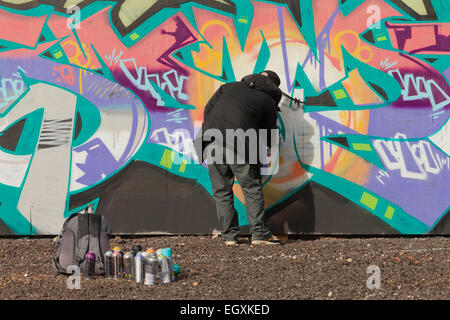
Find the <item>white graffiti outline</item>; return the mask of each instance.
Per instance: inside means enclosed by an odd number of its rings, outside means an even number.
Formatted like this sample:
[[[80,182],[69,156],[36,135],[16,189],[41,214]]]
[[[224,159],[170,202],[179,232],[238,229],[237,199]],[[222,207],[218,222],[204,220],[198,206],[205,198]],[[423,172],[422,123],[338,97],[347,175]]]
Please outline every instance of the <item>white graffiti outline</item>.
[[[167,128],[163,127],[156,130],[151,135],[150,139],[156,142],[160,145],[168,147],[186,156],[191,156],[195,161],[197,158],[195,151],[192,137],[188,130],[184,129],[177,129],[170,133]]]
[[[184,81],[188,79],[186,76],[181,76],[174,70],[167,71],[161,76],[157,73],[150,74],[146,67],[138,67],[134,58],[122,59],[119,62],[121,68],[125,75],[138,89],[150,92],[153,97],[157,100],[157,106],[163,106],[165,105],[160,95],[156,91],[151,84],[150,79],[163,90],[168,89],[170,95],[174,98],[182,100],[187,100],[189,99],[188,95],[182,92]],[[136,77],[132,74],[126,65],[127,62],[132,63],[136,73]],[[170,78],[171,74],[174,76],[176,84],[174,84]]]
[[[415,142],[395,140],[375,140],[373,144],[381,160],[387,169],[392,171],[396,170],[400,170],[401,177],[410,179],[425,180],[428,178],[428,174],[439,174],[445,166],[450,170],[450,161],[446,161],[449,159],[442,159],[432,151],[430,142],[423,140]],[[416,167],[417,171],[413,171],[407,168],[403,150],[401,144],[404,143],[412,158]],[[406,135],[398,132],[395,136],[396,139],[407,139]],[[377,179],[383,184],[381,177],[377,175]],[[386,174],[382,174],[382,176],[389,177],[389,175],[386,171]]]
[[[396,75],[400,80],[402,87],[402,97],[404,101],[412,101],[424,99],[429,99],[432,105],[432,109],[435,114],[446,106],[450,103],[450,98],[440,86],[432,79],[427,80],[423,77],[418,77],[411,73],[405,74],[404,73],[403,77],[398,68],[394,70],[389,70],[388,73],[392,76]],[[433,94],[433,90],[432,86],[442,94],[446,98],[441,102],[437,104]],[[418,94],[410,95],[410,82]],[[425,91],[421,91],[422,87]]]

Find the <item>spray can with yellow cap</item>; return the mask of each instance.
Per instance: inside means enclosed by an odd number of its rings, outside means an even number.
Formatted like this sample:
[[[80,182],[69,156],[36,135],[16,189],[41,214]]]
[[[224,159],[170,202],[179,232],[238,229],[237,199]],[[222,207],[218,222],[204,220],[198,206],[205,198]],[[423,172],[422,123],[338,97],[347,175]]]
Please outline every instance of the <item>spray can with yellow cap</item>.
[[[116,246],[116,247],[113,248],[113,256],[112,254],[113,262],[113,278],[119,278],[123,277],[123,254],[121,250],[121,248]]]
[[[123,257],[123,275],[126,280],[132,280],[134,277],[134,269],[133,271],[134,263],[134,256],[133,252],[127,252]]]

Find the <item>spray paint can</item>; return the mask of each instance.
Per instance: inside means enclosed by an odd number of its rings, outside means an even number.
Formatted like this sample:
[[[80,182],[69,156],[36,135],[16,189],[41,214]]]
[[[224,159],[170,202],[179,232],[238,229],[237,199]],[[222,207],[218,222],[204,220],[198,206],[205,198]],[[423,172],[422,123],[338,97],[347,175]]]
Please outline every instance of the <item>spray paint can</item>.
[[[131,251],[132,251],[135,256],[137,253],[142,251],[142,249],[141,245],[133,245]]]
[[[179,274],[180,274],[180,266],[176,264],[174,264],[173,267],[176,279],[177,279]]]
[[[157,249],[156,252],[155,251],[157,257],[159,257],[161,254],[162,249]],[[160,278],[160,275],[158,271],[157,278]]]
[[[135,275],[135,261],[134,259],[137,254],[142,251],[142,249],[141,245],[137,244],[138,245],[133,245],[131,251],[133,253],[132,266],[132,279],[134,279]]]
[[[141,253],[145,260],[146,261],[148,261],[148,259],[150,255],[150,253],[146,251],[142,251]]]
[[[167,258],[169,265],[171,281],[175,281],[175,274],[173,266],[174,264],[172,254],[172,249],[170,248],[165,248],[161,250],[161,254]]]
[[[86,253],[85,258],[85,274],[84,272],[85,278],[93,278],[95,275],[95,262],[96,256],[94,252],[89,251],[89,252]]]
[[[133,252],[127,252],[123,257],[123,274],[125,279],[127,280],[131,280],[133,279],[134,271],[133,273],[134,256]]]
[[[119,247],[115,247],[113,250],[113,278],[121,278],[123,275],[123,254]]]
[[[114,276],[113,256],[113,252],[111,251],[107,251],[104,256],[105,264],[105,274],[106,278],[113,278]]]
[[[170,283],[171,281],[170,271],[169,264],[167,257],[166,257],[162,254],[157,257],[159,264],[159,276],[160,278],[163,283]]]
[[[155,254],[156,258],[158,255],[158,250],[156,248],[152,247],[149,248],[145,251],[151,254]],[[156,279],[159,279],[159,272],[157,272],[156,275]]]
[[[158,273],[159,263],[155,253],[153,252],[152,254],[151,252],[146,266],[145,279],[144,284],[147,285],[155,285],[156,283],[156,277]]]
[[[137,283],[142,283],[144,280],[145,263],[145,259],[142,254],[142,252],[138,252],[134,258],[134,281]]]

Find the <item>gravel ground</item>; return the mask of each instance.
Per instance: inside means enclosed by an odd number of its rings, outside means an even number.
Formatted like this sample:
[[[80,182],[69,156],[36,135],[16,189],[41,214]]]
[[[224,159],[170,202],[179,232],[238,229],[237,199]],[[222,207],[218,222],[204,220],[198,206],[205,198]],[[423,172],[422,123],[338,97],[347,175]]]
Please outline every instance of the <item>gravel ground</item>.
[[[178,236],[174,237],[117,238],[110,240],[127,251],[136,243],[145,247],[169,247],[173,249],[175,263],[180,264],[181,272],[177,281],[169,284],[159,284],[153,287],[143,287],[122,279],[117,280],[100,277],[93,279],[81,279],[81,289],[67,289],[67,276],[55,274],[51,261],[56,251],[55,243],[49,238],[0,239],[0,299],[145,299],[171,300],[186,299],[242,300],[273,299],[280,300],[327,299],[450,299],[450,237],[409,238],[317,238],[309,240],[288,240],[283,246],[251,246],[248,242],[231,248],[225,246],[220,238],[200,236]],[[368,289],[366,282],[372,274],[366,271],[371,264],[380,267],[380,289]]]

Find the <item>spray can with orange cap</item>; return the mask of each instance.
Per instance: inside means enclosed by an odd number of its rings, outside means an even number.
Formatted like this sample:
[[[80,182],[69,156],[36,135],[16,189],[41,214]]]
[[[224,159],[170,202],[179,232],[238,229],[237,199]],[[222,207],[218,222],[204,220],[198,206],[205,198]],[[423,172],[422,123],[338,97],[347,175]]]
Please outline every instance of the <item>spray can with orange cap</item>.
[[[146,251],[149,253],[148,259],[147,261],[145,275],[145,279],[144,284],[147,285],[155,285],[156,283],[156,277],[158,273],[159,262],[156,256],[156,251],[153,247]]]
[[[121,248],[116,246],[116,247],[113,248],[113,256],[112,254],[113,260],[113,277],[115,278],[119,278],[123,277],[123,254],[121,250]]]

